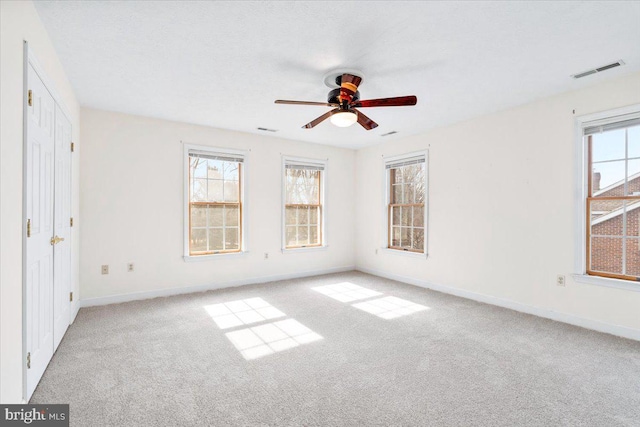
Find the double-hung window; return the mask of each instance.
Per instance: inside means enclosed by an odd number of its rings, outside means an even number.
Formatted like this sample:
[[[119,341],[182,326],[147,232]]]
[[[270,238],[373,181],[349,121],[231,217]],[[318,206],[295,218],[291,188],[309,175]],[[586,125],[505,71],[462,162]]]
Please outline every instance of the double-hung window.
[[[318,160],[288,158],[284,158],[284,166],[283,189],[284,193],[283,226],[283,249],[292,249],[325,246],[324,229],[324,182],[326,166],[326,162]]]
[[[583,140],[586,150],[587,175],[586,192],[586,274],[613,278],[640,281],[640,112],[586,123],[582,126]]]
[[[188,166],[187,237],[188,243],[185,251],[187,256],[208,255],[239,252],[243,251],[243,170],[244,156],[240,153],[197,147],[199,148],[188,148]]]
[[[415,153],[409,155],[387,159],[385,163],[387,190],[387,210],[386,214],[387,224],[387,249],[418,253],[426,253],[427,226],[426,221],[427,182],[426,177],[426,153]]]

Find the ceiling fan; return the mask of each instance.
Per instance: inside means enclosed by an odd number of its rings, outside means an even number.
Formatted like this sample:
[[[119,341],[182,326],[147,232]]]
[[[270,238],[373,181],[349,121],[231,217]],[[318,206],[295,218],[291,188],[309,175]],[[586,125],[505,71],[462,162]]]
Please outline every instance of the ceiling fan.
[[[360,94],[358,90],[363,78],[353,72],[333,73],[325,76],[325,83],[330,87],[336,87],[329,92],[327,102],[316,102],[281,100],[276,100],[275,104],[308,105],[333,107],[335,108],[301,127],[310,129],[329,118],[333,124],[339,127],[347,127],[357,122],[367,130],[375,129],[379,125],[355,108],[377,107],[408,106],[417,105],[417,96],[407,96],[366,100],[360,100]]]

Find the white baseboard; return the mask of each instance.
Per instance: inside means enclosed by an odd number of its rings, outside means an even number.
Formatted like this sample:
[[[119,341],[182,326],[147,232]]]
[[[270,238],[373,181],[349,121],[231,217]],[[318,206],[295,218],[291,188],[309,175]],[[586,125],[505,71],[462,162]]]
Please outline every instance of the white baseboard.
[[[71,309],[71,315],[70,324],[73,324],[75,320],[82,305],[81,306],[81,301],[76,302],[78,303],[72,304]]]
[[[311,271],[277,275],[247,278],[226,282],[208,284],[204,285],[162,289],[115,295],[85,299],[81,299],[78,308],[104,305],[162,297],[200,292],[247,285],[314,276],[356,270],[355,266],[348,266]]]
[[[453,287],[433,283],[426,281],[373,269],[362,267],[356,267],[358,271],[393,280],[449,294],[476,301],[506,308],[525,313],[597,331],[630,339],[640,341],[640,330],[581,317],[544,308],[523,304],[515,301],[469,291]]]

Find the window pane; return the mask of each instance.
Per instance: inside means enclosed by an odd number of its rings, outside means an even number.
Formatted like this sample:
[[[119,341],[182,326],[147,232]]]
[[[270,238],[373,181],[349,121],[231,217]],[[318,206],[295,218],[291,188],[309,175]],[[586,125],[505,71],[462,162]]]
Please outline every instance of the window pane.
[[[636,195],[640,196],[640,159],[636,160],[628,160],[628,174],[627,183],[628,191],[627,195]]]
[[[313,226],[309,227],[309,243],[312,244],[320,244],[319,240],[318,227],[316,226]]]
[[[601,201],[598,200],[589,202],[591,221],[591,235],[608,235],[621,236],[623,231],[622,222],[622,218],[624,202],[617,200],[605,200]]]
[[[422,228],[414,228],[413,231],[413,249],[422,250],[424,249],[424,229]]]
[[[405,248],[410,248],[411,246],[411,228],[405,227],[401,227],[401,246]]]
[[[594,196],[623,196],[623,187],[625,176],[625,166],[626,160],[603,163],[597,163],[593,164],[592,188]],[[597,194],[600,190],[607,189],[607,191]]]
[[[238,227],[239,223],[239,209],[238,207],[226,206],[225,209],[226,219],[225,226],[229,227],[232,226]]]
[[[404,200],[402,190],[402,184],[394,184],[392,187],[392,192],[393,196],[392,203],[396,204],[400,204],[404,203]]]
[[[319,181],[320,171],[315,171],[300,169],[286,169],[286,182],[285,187],[287,204],[319,204]]]
[[[299,226],[298,229],[298,244],[300,245],[304,245],[308,244],[308,230],[306,226]]]
[[[392,225],[397,226],[399,226],[401,222],[401,207],[396,206],[391,208],[392,210]]]
[[[403,188],[404,196],[404,203],[414,203],[415,201],[415,195],[414,186],[413,182],[408,184],[404,184],[404,190]]]
[[[207,179],[195,179],[192,181],[191,196],[191,201],[207,201]]]
[[[420,227],[424,227],[424,209],[425,208],[416,206],[417,207],[413,207],[413,226]]]
[[[239,202],[239,181],[224,181],[224,202]]]
[[[192,172],[192,178],[206,178],[207,168],[207,162],[205,159],[201,159],[192,157],[190,157],[190,161]]]
[[[319,207],[310,207],[309,210],[310,224],[319,224]]]
[[[223,228],[215,228],[213,229],[209,229],[209,251],[221,251],[224,249],[223,244]]]
[[[223,174],[222,170],[223,166],[223,162],[219,160],[214,160],[208,159],[207,178],[212,179],[216,179],[223,180]]]
[[[425,202],[425,190],[424,181],[418,181],[415,186],[415,203],[420,203],[424,204]]]
[[[300,225],[304,224],[304,225],[308,224],[308,208],[306,207],[298,207],[297,210],[297,223]]]
[[[625,129],[617,129],[619,130],[607,131],[602,133],[594,134],[592,137],[592,161],[595,162],[607,160],[616,160],[625,158]]]
[[[191,205],[191,227],[206,227],[207,223],[207,211],[206,207],[201,206],[197,206]]]
[[[401,183],[402,181],[402,175],[400,170],[396,168],[397,169],[390,169],[390,171],[391,177],[390,175],[391,180],[391,184]]]
[[[416,179],[419,169],[419,165],[410,165],[402,168],[403,170],[403,182],[405,183],[410,182],[412,183],[416,181]]]
[[[591,270],[615,274],[622,274],[622,238],[596,237],[591,237]]]
[[[208,212],[209,210],[209,216],[208,223],[209,227],[221,227],[223,224],[223,215],[224,207],[217,205],[209,205]]]
[[[393,227],[392,230],[392,246],[396,247],[400,247],[400,227]]]
[[[640,238],[633,239],[626,239],[626,274],[638,277],[640,277]]]
[[[629,158],[640,157],[640,125],[628,128],[628,154]]]
[[[225,228],[225,250],[234,250],[239,248],[239,228],[235,227],[236,228]]]
[[[295,184],[295,177],[291,174],[290,174],[288,168],[285,172],[285,204],[293,204],[295,189],[294,190]]]
[[[287,226],[286,229],[286,245],[289,246],[296,246],[297,244],[297,239],[296,226]]]
[[[223,180],[208,180],[208,196],[207,201],[214,202],[219,202],[223,201]]]
[[[202,252],[207,250],[207,242],[206,229],[192,229],[191,234],[190,250],[193,252]]]
[[[295,207],[286,207],[285,218],[285,224],[288,225],[295,225],[297,222],[297,208]]]
[[[239,164],[234,162],[223,162],[223,166],[224,170],[223,173],[223,177],[225,181],[238,181],[239,177]]]
[[[633,237],[640,237],[640,200],[633,202],[627,202],[626,209],[627,209],[626,228],[626,236]]]
[[[401,225],[404,226],[411,226],[412,224],[412,207],[401,207]]]

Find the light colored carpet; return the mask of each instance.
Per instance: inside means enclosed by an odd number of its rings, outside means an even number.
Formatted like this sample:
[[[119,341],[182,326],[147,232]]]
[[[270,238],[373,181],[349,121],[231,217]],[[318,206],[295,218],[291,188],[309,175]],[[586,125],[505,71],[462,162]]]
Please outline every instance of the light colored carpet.
[[[350,272],[80,310],[32,398],[32,403],[70,403],[72,426],[454,426],[623,426],[640,426],[640,343],[359,273]],[[328,287],[319,292],[311,289],[346,282],[381,294]],[[258,319],[256,312],[266,317],[281,316],[248,325],[228,326],[239,322],[225,311],[234,311],[247,322]],[[248,299],[253,310],[242,304],[219,304]],[[346,302],[337,301],[359,297],[363,299]],[[352,305],[370,301],[359,309]],[[399,297],[380,303],[377,299]]]

